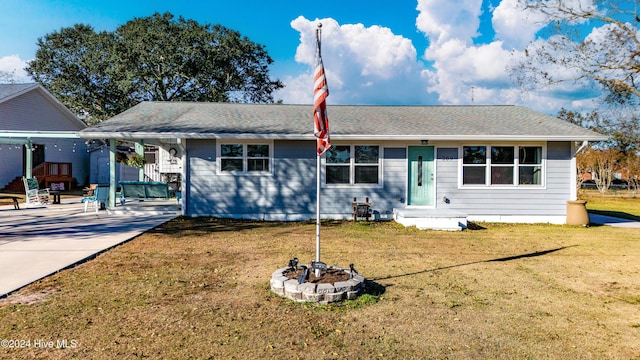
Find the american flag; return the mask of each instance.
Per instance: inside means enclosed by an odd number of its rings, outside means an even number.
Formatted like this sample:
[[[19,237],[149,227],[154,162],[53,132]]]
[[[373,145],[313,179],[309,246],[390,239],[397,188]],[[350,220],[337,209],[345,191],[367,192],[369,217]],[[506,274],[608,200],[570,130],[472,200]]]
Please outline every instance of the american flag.
[[[327,83],[321,56],[321,40],[320,42],[321,31],[319,27],[316,31],[316,61],[314,73],[314,135],[317,139],[317,152],[319,156],[325,153],[330,147],[329,126],[326,105],[326,98],[329,94]]]

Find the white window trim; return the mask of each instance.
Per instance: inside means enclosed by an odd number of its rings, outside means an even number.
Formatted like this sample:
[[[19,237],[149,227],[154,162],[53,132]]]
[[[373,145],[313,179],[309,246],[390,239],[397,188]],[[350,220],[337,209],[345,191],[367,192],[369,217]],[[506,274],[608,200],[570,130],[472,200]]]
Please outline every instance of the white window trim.
[[[499,189],[503,190],[515,189],[546,189],[547,169],[547,147],[546,143],[466,143],[460,145],[458,150],[459,154],[458,161],[458,189]],[[514,170],[514,184],[507,184],[491,185],[491,147],[515,147],[514,160],[514,164],[504,166],[513,166]],[[542,168],[541,184],[519,184],[519,147],[542,147],[542,161],[540,165]],[[485,185],[478,184],[463,185],[463,166],[484,166],[486,170],[485,173]],[[481,165],[463,164],[464,156],[464,146],[482,146],[486,147],[486,163]],[[534,165],[522,165],[526,167]]]
[[[350,142],[344,143],[340,143],[332,142],[331,146],[350,146],[350,161],[349,165],[350,173],[350,184],[326,184],[326,168],[327,164],[326,159],[326,154],[321,157],[321,187],[324,188],[383,188],[384,181],[383,176],[383,166],[384,148],[381,144],[373,143],[360,143],[358,142],[354,143]],[[354,158],[355,152],[355,146],[376,146],[379,148],[378,161],[378,184],[355,184],[355,167],[356,167]]]
[[[216,140],[216,175],[243,176],[260,176],[273,175],[274,163],[274,158],[273,154],[274,150],[274,145],[273,140],[232,140]],[[222,171],[222,165],[221,146],[224,144],[243,144],[243,171]],[[269,154],[268,158],[269,162],[269,171],[246,171],[248,162],[247,145],[269,145]]]

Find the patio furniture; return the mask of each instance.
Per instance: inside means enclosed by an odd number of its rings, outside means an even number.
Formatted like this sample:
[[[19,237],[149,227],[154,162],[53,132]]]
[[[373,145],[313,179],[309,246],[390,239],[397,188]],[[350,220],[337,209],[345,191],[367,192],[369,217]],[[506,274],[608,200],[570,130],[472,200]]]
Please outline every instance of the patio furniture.
[[[169,199],[173,192],[168,188],[168,183],[164,182],[131,181],[120,181],[121,193],[121,203],[124,203],[124,198],[133,198],[142,200],[153,199]]]
[[[87,187],[83,188],[83,192],[85,196],[90,196],[94,195],[94,191],[96,187],[99,184],[90,184],[89,187]]]
[[[87,212],[89,203],[92,203],[95,209],[96,214],[102,206],[102,204],[106,204],[108,200],[109,190],[109,185],[97,185],[94,190],[94,195],[84,197],[80,202],[85,203],[84,212]]]
[[[52,204],[60,204],[61,202],[61,195],[60,191],[58,191],[50,190],[50,194],[53,199]]]
[[[356,198],[354,197],[352,202],[353,212],[353,219],[355,222],[359,218],[365,218],[368,222],[372,215],[371,206],[372,205],[369,201],[369,198],[367,197],[364,203],[358,203]]]
[[[26,202],[27,206],[38,205],[47,205],[50,197],[49,188],[40,189],[38,181],[36,177],[30,178],[23,177],[23,179],[26,195]]]
[[[13,202],[14,209],[18,210],[20,209],[18,200],[19,198],[19,197],[8,195],[2,195],[1,194],[0,199],[11,199]]]

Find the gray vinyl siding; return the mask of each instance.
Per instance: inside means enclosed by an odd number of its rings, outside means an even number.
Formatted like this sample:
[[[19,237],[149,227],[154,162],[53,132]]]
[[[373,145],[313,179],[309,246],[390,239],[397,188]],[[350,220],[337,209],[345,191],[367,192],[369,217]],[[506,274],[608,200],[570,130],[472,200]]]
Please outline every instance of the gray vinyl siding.
[[[571,144],[567,142],[547,142],[546,186],[542,188],[515,187],[511,188],[499,188],[493,187],[470,189],[458,188],[458,152],[453,152],[451,148],[443,149],[438,149],[437,164],[437,180],[436,207],[454,209],[466,213],[471,216],[475,215],[480,216],[564,216],[566,212],[566,201],[569,200],[571,188],[570,170],[571,164]],[[440,155],[445,152],[456,155],[455,161],[446,160]],[[443,201],[444,196],[449,199],[449,204]]]
[[[18,146],[6,144],[0,144],[0,163],[2,164],[0,174],[0,188],[3,188],[16,178],[23,175],[22,165],[23,163],[23,145],[18,145]]]
[[[316,168],[315,141],[273,141],[272,173],[261,175],[240,175],[218,174],[216,170],[216,142],[212,140],[188,140],[188,165],[186,186],[187,198],[187,215],[254,218],[305,219],[315,218],[316,194]],[[566,212],[566,203],[570,195],[571,144],[567,142],[549,142],[547,146],[546,177],[546,186],[538,188],[515,187],[502,189],[498,188],[466,189],[458,187],[458,147],[436,147],[436,190],[435,207],[454,209],[472,216],[563,216]],[[380,214],[390,214],[394,208],[404,207],[406,203],[407,147],[381,147],[383,187],[364,187],[352,186],[339,188],[321,187],[321,210],[323,218],[349,218],[352,212],[351,201],[355,197],[362,202],[367,196],[373,204],[373,209]],[[449,202],[444,201],[445,196]]]
[[[274,141],[272,174],[256,175],[240,175],[218,174],[216,170],[216,141],[190,140],[188,144],[189,171],[188,192],[189,199],[187,213],[191,215],[202,216],[210,215],[240,217],[270,217],[295,218],[300,216],[307,218],[315,215],[315,167],[316,161],[313,141]]]
[[[388,214],[392,213],[393,208],[403,207],[406,202],[406,193],[408,165],[407,158],[407,148],[385,148],[383,161],[384,187],[376,195],[374,205],[374,209],[379,212]]]
[[[217,184],[216,177],[215,159],[216,155],[215,150],[215,141],[193,140],[188,140],[187,145],[188,168],[187,177],[185,182],[186,190],[187,206],[186,213],[190,215],[202,216],[213,214],[221,196],[227,192],[221,191]]]
[[[3,103],[0,107],[0,130],[25,131],[81,131],[83,127],[68,117],[70,116],[62,112],[57,105],[51,102],[38,91],[30,91],[22,95],[18,96]]]
[[[195,216],[259,217],[291,219],[314,218],[316,210],[316,166],[315,145],[314,141],[275,141],[273,152],[273,173],[264,175],[238,175],[218,174],[216,170],[216,142],[212,140],[188,140],[188,166],[189,166],[187,186],[187,214]],[[382,162],[384,184],[384,188],[361,188],[356,186],[345,188],[321,188],[321,210],[323,218],[340,218],[349,217],[352,212],[351,202],[354,197],[363,202],[367,196],[380,212],[390,214],[393,208],[399,206],[405,193],[406,152],[404,148],[383,149],[384,158]]]
[[[349,218],[353,211],[351,203],[354,197],[360,202],[364,202],[367,197],[372,204],[372,209],[381,214],[391,214],[394,207],[403,206],[404,197],[406,192],[406,173],[407,169],[406,152],[406,148],[386,148],[382,147],[380,153],[382,157],[382,173],[383,187],[370,187],[352,186],[341,188],[331,188],[323,187],[321,194],[321,205],[322,217],[345,218]],[[315,182],[312,189],[315,191]],[[314,161],[314,172],[315,170],[315,159]]]

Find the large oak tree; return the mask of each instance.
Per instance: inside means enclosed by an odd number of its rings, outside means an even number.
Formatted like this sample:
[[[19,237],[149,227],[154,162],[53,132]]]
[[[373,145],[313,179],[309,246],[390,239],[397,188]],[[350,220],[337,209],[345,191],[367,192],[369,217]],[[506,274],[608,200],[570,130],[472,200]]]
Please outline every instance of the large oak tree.
[[[36,81],[42,84],[73,111],[90,124],[106,119],[142,101],[208,101],[270,103],[274,101],[273,92],[283,87],[282,82],[269,78],[269,65],[273,63],[264,46],[253,42],[239,33],[219,25],[200,24],[192,20],[176,19],[169,13],[161,14],[157,13],[149,17],[132,19],[112,32],[95,32],[91,26],[79,24],[50,33],[39,39],[36,57],[28,64],[27,71]]]

